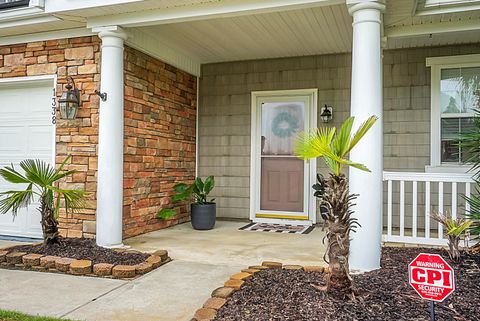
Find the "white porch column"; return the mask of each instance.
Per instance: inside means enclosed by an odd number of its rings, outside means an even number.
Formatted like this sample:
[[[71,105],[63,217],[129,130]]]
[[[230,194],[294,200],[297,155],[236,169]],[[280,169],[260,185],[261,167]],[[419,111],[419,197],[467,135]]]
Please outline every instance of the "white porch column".
[[[99,36],[102,40],[101,53],[101,92],[107,94],[107,101],[100,100],[99,123],[98,160],[96,230],[96,241],[98,245],[106,247],[117,247],[122,246],[122,239],[123,183],[123,152],[124,130],[124,67],[123,59],[124,42],[126,35],[120,27],[109,27],[99,31]]]
[[[380,118],[359,144],[350,154],[352,160],[366,165],[372,172],[364,172],[354,168],[349,169],[350,192],[360,195],[356,201],[357,205],[353,208],[361,226],[356,233],[352,233],[352,239],[349,262],[351,270],[366,271],[380,268],[382,225],[383,197],[382,177],[383,173],[383,119],[382,115],[383,105],[383,85],[381,47],[382,12],[385,8],[383,1],[355,0],[347,0],[349,7],[349,12],[353,17],[352,81],[351,88],[351,116],[355,117],[356,127],[373,114]]]

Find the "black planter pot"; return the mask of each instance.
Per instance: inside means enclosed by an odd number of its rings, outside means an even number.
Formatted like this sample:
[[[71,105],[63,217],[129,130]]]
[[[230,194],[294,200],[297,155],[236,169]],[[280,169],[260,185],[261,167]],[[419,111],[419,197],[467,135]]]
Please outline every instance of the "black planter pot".
[[[213,228],[215,224],[216,220],[216,203],[209,203],[207,204],[191,204],[191,223],[193,228],[197,230],[209,230]]]

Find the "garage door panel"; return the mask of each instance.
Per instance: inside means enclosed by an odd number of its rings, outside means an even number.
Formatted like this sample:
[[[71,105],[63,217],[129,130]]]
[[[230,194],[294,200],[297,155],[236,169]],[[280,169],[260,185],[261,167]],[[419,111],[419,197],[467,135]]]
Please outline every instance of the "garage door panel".
[[[0,161],[7,160],[12,157],[20,157],[24,155],[24,151],[26,147],[27,136],[24,135],[26,126],[19,126],[0,124]]]
[[[54,85],[52,80],[0,83],[0,139],[0,167],[14,165],[17,170],[21,171],[18,165],[23,159],[40,159],[52,163],[53,159],[54,143],[54,128],[51,122],[51,111],[52,96]],[[38,202],[34,202],[26,209],[21,209],[15,219],[11,213],[0,215],[0,235],[8,235],[32,237],[42,237]],[[0,178],[0,191],[21,189],[27,187],[9,183]]]
[[[26,215],[26,221],[27,219],[26,225],[27,227],[25,231],[25,236],[33,237],[37,236],[37,237],[42,235],[42,231],[40,223],[41,219],[41,216],[37,209],[39,206],[38,202],[37,204],[33,205],[32,203],[32,209],[35,208],[35,211],[29,211],[28,215]]]
[[[28,132],[28,147],[25,155],[31,158],[41,158],[39,159],[50,161],[52,157],[52,149],[53,139],[52,134],[51,125],[45,126],[38,125],[36,126],[29,126],[26,131]]]
[[[0,234],[7,235],[19,235],[18,232],[22,230],[25,223],[25,219],[27,215],[27,209],[20,209],[16,217],[7,213],[8,214],[0,214]]]

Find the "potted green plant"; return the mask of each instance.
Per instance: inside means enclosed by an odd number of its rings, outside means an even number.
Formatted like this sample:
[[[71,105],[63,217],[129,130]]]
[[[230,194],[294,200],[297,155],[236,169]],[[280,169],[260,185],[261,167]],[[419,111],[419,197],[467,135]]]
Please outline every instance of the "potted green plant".
[[[191,223],[193,228],[197,230],[209,230],[214,227],[216,219],[216,203],[214,203],[214,199],[207,200],[208,195],[213,189],[215,184],[213,176],[209,176],[204,181],[198,176],[193,183],[189,185],[184,183],[175,184],[174,189],[176,194],[171,197],[173,203],[193,199],[193,203],[191,205]],[[160,210],[157,217],[161,219],[166,219],[174,217],[177,214],[175,210],[165,208]]]

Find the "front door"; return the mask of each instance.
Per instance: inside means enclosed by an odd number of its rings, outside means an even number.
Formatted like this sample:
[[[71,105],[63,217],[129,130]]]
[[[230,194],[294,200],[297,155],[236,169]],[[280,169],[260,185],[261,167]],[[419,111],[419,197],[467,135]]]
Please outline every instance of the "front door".
[[[315,177],[315,160],[305,161],[297,158],[294,154],[294,145],[298,133],[316,127],[316,90],[292,90],[290,91],[258,92],[252,93],[252,145],[251,162],[252,168],[251,183],[251,220],[258,222],[268,222],[310,224],[315,223],[315,212],[314,201],[311,196],[312,176]]]

